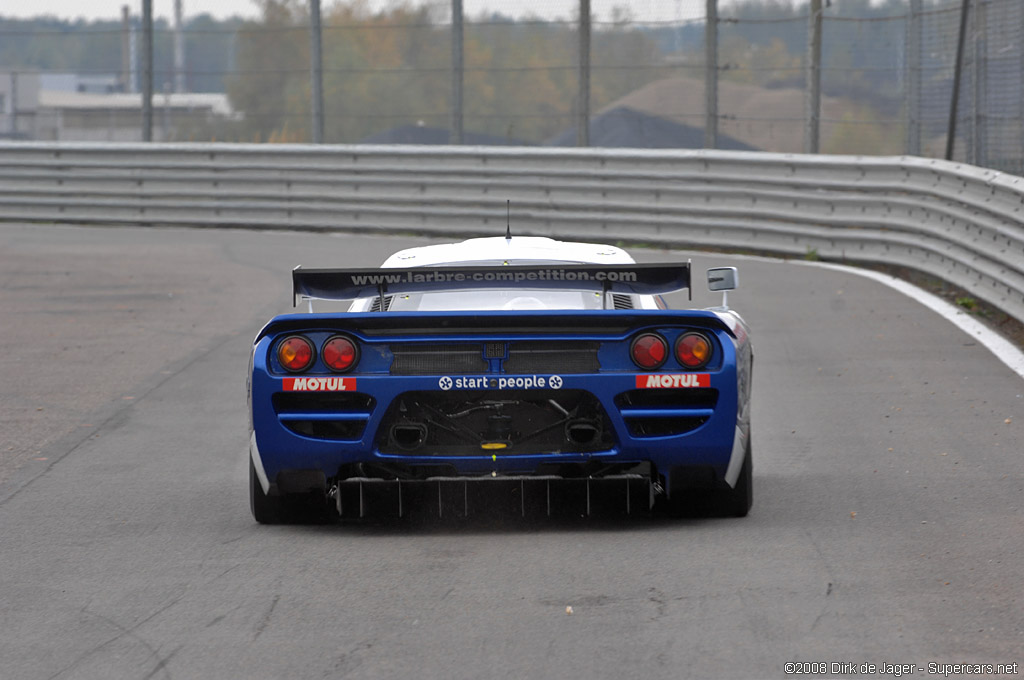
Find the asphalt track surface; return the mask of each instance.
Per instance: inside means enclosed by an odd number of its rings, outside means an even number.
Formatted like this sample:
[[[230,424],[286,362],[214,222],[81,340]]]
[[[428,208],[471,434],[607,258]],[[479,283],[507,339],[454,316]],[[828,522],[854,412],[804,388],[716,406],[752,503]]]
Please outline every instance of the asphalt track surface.
[[[601,518],[524,524],[514,518],[453,524],[397,522],[319,526],[259,526],[249,516],[247,492],[245,374],[251,338],[269,315],[290,309],[289,271],[292,266],[373,266],[395,249],[425,242],[420,239],[258,232],[0,225],[0,479],[0,678],[785,678],[787,662],[913,664],[912,677],[928,677],[931,663],[1024,664],[1024,381],[966,334],[914,301],[872,280],[841,272],[762,261],[741,261],[741,289],[729,297],[754,328],[754,509],[746,519]],[[730,262],[728,256],[694,253],[694,270]],[[673,259],[671,252],[640,250],[641,260]],[[717,302],[698,285],[694,304]]]

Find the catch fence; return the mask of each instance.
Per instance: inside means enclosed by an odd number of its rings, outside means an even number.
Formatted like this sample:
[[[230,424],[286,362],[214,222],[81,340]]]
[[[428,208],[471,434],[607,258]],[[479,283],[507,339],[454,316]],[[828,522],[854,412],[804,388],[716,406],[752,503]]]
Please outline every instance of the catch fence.
[[[954,159],[1018,174],[1024,173],[1024,7],[1020,0],[969,0],[963,50],[957,50],[963,0],[890,0],[886,3],[832,2],[821,6],[820,63],[811,63],[814,34],[809,4],[657,0],[612,8],[595,3],[587,26],[578,21],[584,0],[557,0],[536,5],[534,14],[507,17],[500,10],[465,12],[461,23],[452,21],[459,0],[370,12],[362,5],[325,4],[319,25],[313,22],[308,3],[268,3],[260,20],[215,21],[208,16],[186,17],[179,32],[165,19],[154,26],[153,140],[162,141],[308,142],[319,124],[326,143],[444,143],[575,146],[582,141],[592,146],[703,148],[712,129],[714,148],[808,152],[807,129],[820,129],[816,141],[821,153],[944,156],[949,130],[958,54],[962,54],[955,126]],[[12,138],[107,141],[141,139],[142,27],[136,17],[67,29],[0,20],[0,133]],[[821,73],[821,105],[808,100],[808,80],[815,67]],[[310,58],[312,35],[320,36],[322,69],[314,69]],[[224,97],[220,108],[192,96],[199,92]],[[54,88],[79,88],[81,97],[53,95]],[[317,93],[322,93],[322,123],[315,120]],[[585,137],[576,129],[580,120],[590,120]],[[717,30],[708,51],[709,26]]]

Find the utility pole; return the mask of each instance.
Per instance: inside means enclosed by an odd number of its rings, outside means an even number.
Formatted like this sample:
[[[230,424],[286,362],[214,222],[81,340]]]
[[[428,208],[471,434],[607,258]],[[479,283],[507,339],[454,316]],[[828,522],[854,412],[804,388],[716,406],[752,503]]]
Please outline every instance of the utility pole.
[[[576,139],[578,147],[588,147],[590,143],[589,138],[590,96],[590,53],[591,31],[590,0],[580,0],[579,13],[579,87],[577,113],[577,132]]]
[[[818,154],[820,149],[821,76],[822,30],[822,0],[810,0],[809,7],[808,44],[808,61],[806,75],[807,79],[806,88],[806,125],[804,151],[810,154]]]
[[[706,0],[705,43],[705,58],[706,62],[705,85],[706,112],[705,125],[705,137],[704,146],[708,149],[717,149],[718,124],[718,0]]]
[[[452,0],[452,64],[451,117],[449,133],[449,144],[461,145],[464,141],[463,100],[464,68],[464,42],[463,9],[462,0]]]
[[[142,18],[143,28],[143,65],[142,120],[142,140],[146,142],[152,142],[153,114],[153,28],[152,0],[142,0],[143,14]]]
[[[323,143],[324,131],[324,116],[322,58],[320,0],[310,0],[311,26],[311,81],[312,113],[312,142],[318,144]]]

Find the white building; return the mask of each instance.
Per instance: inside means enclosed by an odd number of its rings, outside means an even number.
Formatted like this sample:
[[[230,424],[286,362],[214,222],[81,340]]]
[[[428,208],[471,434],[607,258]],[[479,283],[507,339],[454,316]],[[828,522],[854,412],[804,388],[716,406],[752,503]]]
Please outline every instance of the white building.
[[[0,139],[33,139],[34,130],[32,126],[33,112],[38,108],[40,81],[38,72],[0,72]]]
[[[0,138],[48,141],[107,141],[118,142],[141,141],[143,124],[142,95],[138,93],[104,92],[96,85],[100,79],[92,78],[88,83],[74,76],[23,71],[19,72],[0,72]],[[153,95],[152,141],[188,141],[193,132],[215,122],[237,119],[237,114],[232,110],[226,93],[178,93],[166,92]],[[43,89],[46,84],[59,89]]]

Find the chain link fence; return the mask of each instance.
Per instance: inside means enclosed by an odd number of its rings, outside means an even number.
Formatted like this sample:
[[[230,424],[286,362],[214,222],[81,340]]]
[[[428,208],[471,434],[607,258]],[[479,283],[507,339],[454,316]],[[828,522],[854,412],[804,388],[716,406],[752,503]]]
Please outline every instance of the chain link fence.
[[[717,148],[805,152],[810,120],[820,124],[819,149],[825,153],[944,156],[954,89],[962,0],[824,0],[821,12],[821,100],[817,108],[806,98],[813,26],[807,4],[745,1],[721,2],[715,14],[716,50],[705,51],[707,0],[651,0],[619,5],[594,3],[586,36],[581,33],[580,0],[501,5],[475,4],[466,7],[459,41],[450,1],[396,6],[381,10],[364,3],[324,3],[320,28],[322,49],[323,141],[331,143],[447,143],[575,146],[579,141],[577,122],[589,119],[587,141],[594,146],[701,148],[709,109],[717,122]],[[297,0],[269,0],[258,19],[217,21],[205,14],[186,19],[179,33],[167,20],[157,20],[154,29],[153,139],[182,141],[303,142],[314,139],[310,3]],[[137,17],[86,24],[0,20],[0,135],[10,138],[113,140],[139,139],[142,29]],[[1019,174],[1024,173],[1024,4],[1019,0],[969,0],[956,115],[955,159]],[[176,40],[185,52],[184,74],[173,68]],[[581,37],[589,37],[588,61],[581,59]],[[461,71],[454,70],[456,45],[461,45]],[[710,83],[717,96],[710,103],[705,94]]]
[[[976,165],[995,168],[1018,174],[1024,174],[1024,137],[1021,130],[1024,125],[1024,88],[1021,83],[1024,70],[1024,4],[1005,0],[977,3],[976,11],[969,15],[961,88],[961,105],[958,110],[958,127],[956,157]]]

